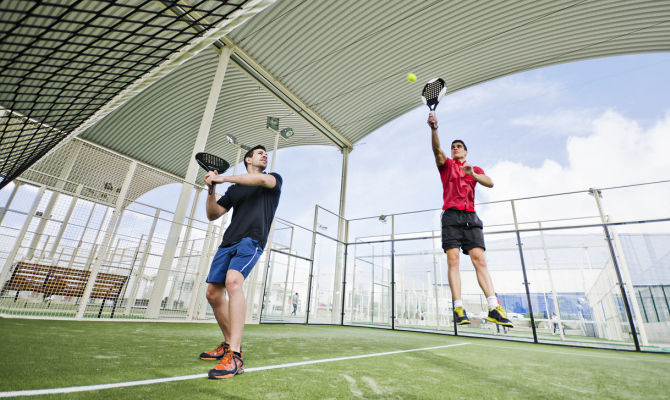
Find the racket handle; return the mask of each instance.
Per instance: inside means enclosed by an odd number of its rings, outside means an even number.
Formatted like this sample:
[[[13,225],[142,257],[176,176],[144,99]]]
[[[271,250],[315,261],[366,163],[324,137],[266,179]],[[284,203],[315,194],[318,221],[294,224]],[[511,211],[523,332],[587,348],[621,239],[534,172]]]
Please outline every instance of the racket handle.
[[[215,185],[213,182],[212,185],[211,184],[208,190],[208,192],[210,195],[214,194],[214,189]]]
[[[434,124],[430,123],[429,122],[429,127],[430,125],[431,129],[437,129],[437,123]],[[429,113],[429,116],[434,116],[434,112],[432,109]]]

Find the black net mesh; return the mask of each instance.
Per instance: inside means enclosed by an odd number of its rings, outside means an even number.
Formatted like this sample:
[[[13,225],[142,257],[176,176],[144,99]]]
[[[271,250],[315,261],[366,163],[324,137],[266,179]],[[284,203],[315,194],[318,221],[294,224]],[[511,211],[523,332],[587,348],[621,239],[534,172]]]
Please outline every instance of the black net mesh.
[[[245,4],[245,0],[233,1],[154,1],[62,1],[0,0],[0,189],[8,184],[108,102],[135,81],[220,23]]]

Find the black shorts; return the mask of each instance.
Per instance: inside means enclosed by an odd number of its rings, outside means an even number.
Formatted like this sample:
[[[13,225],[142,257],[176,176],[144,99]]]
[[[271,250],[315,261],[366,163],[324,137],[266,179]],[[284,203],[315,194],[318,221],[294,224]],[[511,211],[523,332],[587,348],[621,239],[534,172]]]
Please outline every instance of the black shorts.
[[[475,212],[470,212],[453,209],[443,211],[441,218],[442,232],[442,247],[444,251],[454,248],[461,248],[463,253],[467,255],[469,250],[479,247],[485,250],[485,246],[483,234],[483,224]]]

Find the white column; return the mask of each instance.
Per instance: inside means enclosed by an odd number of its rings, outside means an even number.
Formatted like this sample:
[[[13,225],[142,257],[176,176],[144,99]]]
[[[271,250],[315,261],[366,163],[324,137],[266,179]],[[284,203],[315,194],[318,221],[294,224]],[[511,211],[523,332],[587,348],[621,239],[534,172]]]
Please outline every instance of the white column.
[[[205,262],[208,266],[210,263],[210,261],[216,252],[218,248],[219,241],[215,232],[211,236],[216,239],[210,240],[209,247],[209,256]],[[199,319],[205,319],[206,315],[207,308],[209,307],[209,302],[201,300],[200,305],[196,312],[196,317]],[[203,281],[200,291],[201,291],[201,295],[200,299],[204,299],[207,287]],[[212,229],[216,230],[215,224]],[[206,271],[204,276],[208,276]]]
[[[113,241],[130,185],[137,166],[137,161],[131,162],[116,202],[115,207],[106,230],[104,238],[99,252],[98,252],[90,272],[89,279],[83,294],[81,300],[76,316],[79,319],[83,318],[87,307],[94,284],[103,261],[107,259],[109,255],[109,250]]]
[[[177,244],[182,228],[187,206],[193,190],[193,185],[197,176],[198,166],[194,158],[196,153],[204,151],[216,108],[226,70],[230,55],[230,48],[225,46],[222,50],[203,116],[191,156],[185,178],[169,232],[149,302],[146,317],[151,318],[158,318],[162,300],[174,259]]]
[[[178,265],[183,265],[183,261],[187,253],[188,243],[190,240],[194,218],[195,213],[200,194],[202,192],[202,188],[196,187],[195,193],[195,197],[193,198],[191,210],[189,214],[186,230],[182,243],[179,254],[178,259]],[[168,300],[168,304],[172,304],[177,291],[177,285],[175,279],[175,284],[172,286]],[[188,262],[184,267],[184,273],[187,270]],[[191,248],[193,245],[191,243]]]
[[[204,297],[206,286],[205,279],[209,265],[210,255],[211,257],[210,249],[211,243],[214,238],[213,230],[215,225],[210,221],[207,227],[207,231],[199,260],[198,269],[195,277],[187,314],[187,320],[193,320],[196,316],[196,311],[198,310],[198,306]]]
[[[26,219],[21,229],[18,233],[14,244],[8,255],[5,263],[0,275],[0,288],[3,287],[5,281],[14,262],[32,220],[35,214],[45,190],[45,186],[40,186],[32,205],[26,216]]]
[[[343,217],[345,210],[346,188],[347,180],[349,148],[345,148],[341,151],[343,156],[342,167],[341,184],[338,227],[338,235],[337,237],[339,241],[337,245],[336,261],[334,274],[334,278],[331,322],[337,324],[340,320],[340,314],[342,310],[341,297],[342,283],[344,279],[343,274],[344,254],[344,245],[339,242],[345,242],[345,222]]]

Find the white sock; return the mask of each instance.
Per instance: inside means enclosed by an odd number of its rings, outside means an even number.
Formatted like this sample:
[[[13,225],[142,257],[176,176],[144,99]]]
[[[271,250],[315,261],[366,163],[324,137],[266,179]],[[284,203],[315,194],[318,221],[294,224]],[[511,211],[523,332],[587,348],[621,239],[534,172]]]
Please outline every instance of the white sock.
[[[498,301],[496,296],[494,295],[495,296],[487,297],[487,301],[489,310],[492,310],[499,306]]]
[[[454,308],[463,307],[463,301],[461,300],[456,300],[453,302],[453,306]]]

